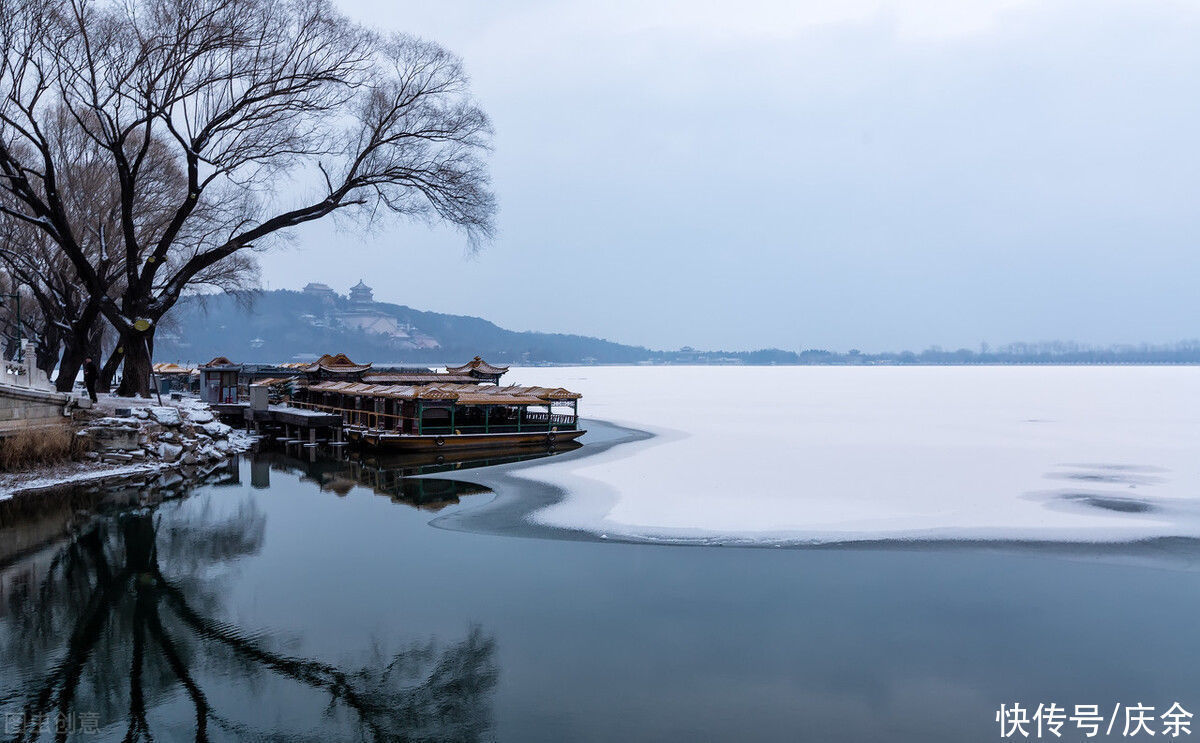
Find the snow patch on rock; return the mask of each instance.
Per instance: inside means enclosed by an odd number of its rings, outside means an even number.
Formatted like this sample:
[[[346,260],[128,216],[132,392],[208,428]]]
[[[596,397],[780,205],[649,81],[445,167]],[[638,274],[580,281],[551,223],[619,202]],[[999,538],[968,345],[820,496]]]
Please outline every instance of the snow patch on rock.
[[[205,424],[214,420],[214,416],[211,410],[205,409],[194,408],[184,411],[188,421],[198,424]]]
[[[160,459],[167,462],[174,462],[179,459],[184,450],[181,445],[161,441],[158,445],[157,452]]]

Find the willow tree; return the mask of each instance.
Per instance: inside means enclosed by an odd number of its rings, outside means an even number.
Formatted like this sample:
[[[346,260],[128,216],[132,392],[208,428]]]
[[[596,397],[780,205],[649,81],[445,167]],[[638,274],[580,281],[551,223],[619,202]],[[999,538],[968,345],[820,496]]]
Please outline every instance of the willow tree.
[[[93,295],[79,282],[74,265],[57,243],[47,236],[46,231],[24,219],[12,217],[12,210],[0,214],[0,266],[10,275],[15,285],[33,296],[41,321],[37,334],[38,364],[49,376],[58,365],[58,389],[68,392],[73,386],[85,356],[98,358],[105,325],[100,314],[101,295]],[[109,178],[106,153],[76,125],[71,113],[59,106],[43,127],[56,167],[55,179],[70,220],[71,233],[101,282],[113,294],[119,291],[124,272],[121,264],[120,197]],[[161,181],[177,170],[160,149],[147,170],[161,177],[140,179],[138,199],[146,213],[149,196],[166,191]],[[10,149],[28,157],[33,154],[24,143],[13,143]],[[19,208],[8,195],[0,192],[0,203]]]
[[[483,157],[490,144],[490,121],[471,96],[461,60],[438,45],[408,36],[378,34],[346,19],[326,0],[0,0],[0,212],[37,228],[68,259],[82,287],[119,335],[116,351],[124,365],[120,394],[147,394],[155,328],[181,296],[203,284],[221,287],[231,273],[239,276],[251,251],[268,249],[292,228],[341,213],[357,223],[392,215],[449,223],[464,231],[472,248],[491,236],[495,203]],[[104,154],[100,163],[104,184],[89,187],[116,196],[114,249],[90,247],[78,211],[87,200],[63,174],[71,170],[56,142],[67,128]]]

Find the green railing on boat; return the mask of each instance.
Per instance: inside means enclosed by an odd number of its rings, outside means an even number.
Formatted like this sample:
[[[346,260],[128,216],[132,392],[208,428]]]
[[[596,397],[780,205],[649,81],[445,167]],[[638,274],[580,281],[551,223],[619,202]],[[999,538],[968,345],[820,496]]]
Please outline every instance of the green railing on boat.
[[[490,422],[490,415],[485,414],[484,424],[465,424],[455,421],[455,413],[459,408],[436,408],[451,411],[446,423],[423,420],[421,416],[404,416],[363,409],[346,408],[305,402],[291,401],[290,405],[300,408],[335,413],[342,417],[344,425],[386,432],[406,433],[404,421],[411,422],[408,433],[435,435],[494,433],[525,433],[548,432],[556,430],[576,430],[578,419],[576,415],[541,412],[532,413],[522,410],[516,422]],[[493,406],[469,406],[486,410]]]

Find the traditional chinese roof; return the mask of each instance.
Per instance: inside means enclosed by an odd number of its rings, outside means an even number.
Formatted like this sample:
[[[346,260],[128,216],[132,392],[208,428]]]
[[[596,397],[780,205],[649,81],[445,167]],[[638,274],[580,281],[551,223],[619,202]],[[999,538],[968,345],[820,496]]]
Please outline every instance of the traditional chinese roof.
[[[268,386],[287,383],[295,381],[296,377],[268,377],[270,378],[265,378],[254,381],[253,385],[261,385]]]
[[[551,402],[580,399],[582,395],[560,388],[529,387],[514,385],[502,387],[498,386],[470,384],[385,385],[356,382],[323,381],[307,385],[310,392],[331,392],[350,395],[410,400],[442,400],[455,402],[460,405],[544,405]]]
[[[569,400],[578,399],[583,396],[579,393],[572,392],[561,387],[557,388],[529,387],[530,393],[542,398],[552,400]]]
[[[453,383],[473,383],[479,380],[467,374],[454,374],[431,372],[416,373],[394,372],[375,372],[363,376],[363,382],[378,384],[400,384],[404,385],[448,382]]]
[[[216,357],[206,364],[202,364],[200,368],[207,369],[240,369],[241,365],[232,363],[228,358],[222,356]]]
[[[307,372],[316,372],[320,370],[335,373],[357,373],[362,372],[370,368],[372,364],[357,364],[351,360],[342,352],[335,355],[325,354],[317,361],[302,368]]]
[[[376,385],[372,385],[359,382],[337,381],[323,381],[307,385],[309,390],[325,392],[336,392],[340,394],[353,395],[371,394],[378,396],[387,396],[381,394],[386,388]]]
[[[414,399],[435,400],[445,400],[454,401],[458,399],[458,394],[456,390],[446,388],[436,385],[425,385],[413,388],[415,391],[413,395]]]
[[[496,366],[488,363],[479,356],[475,356],[471,361],[464,365],[456,367],[446,367],[447,372],[454,374],[457,373],[463,373],[476,372],[482,374],[503,374],[507,372],[510,367],[504,366]]]
[[[497,394],[488,395],[475,392],[463,392],[458,395],[455,402],[459,405],[545,405],[547,401],[532,395],[512,394],[501,395]]]
[[[190,368],[182,367],[175,363],[169,362],[165,363],[157,363],[153,365],[153,371],[158,374],[190,374],[193,370]]]

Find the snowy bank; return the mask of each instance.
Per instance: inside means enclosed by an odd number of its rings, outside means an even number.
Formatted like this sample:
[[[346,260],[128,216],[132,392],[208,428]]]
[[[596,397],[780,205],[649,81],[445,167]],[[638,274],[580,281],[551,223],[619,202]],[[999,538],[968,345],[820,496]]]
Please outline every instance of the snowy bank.
[[[657,541],[787,543],[823,543],[900,539],[999,540],[1087,542],[1125,541],[1164,536],[1200,537],[1200,368],[1192,367],[593,367],[513,370],[510,381],[523,384],[553,382],[582,392],[581,415],[657,433],[648,441],[615,447],[593,457],[547,462],[525,470],[521,476],[562,488],[569,497],[531,516],[544,526],[587,530],[599,535]]]
[[[0,473],[0,500],[20,494],[74,484],[136,476],[212,462],[249,449],[254,440],[250,435],[218,421],[206,404],[194,398],[185,397],[181,400],[135,399],[101,395],[98,403],[90,409],[73,411],[78,435],[90,437],[93,449],[87,459],[18,472]]]

